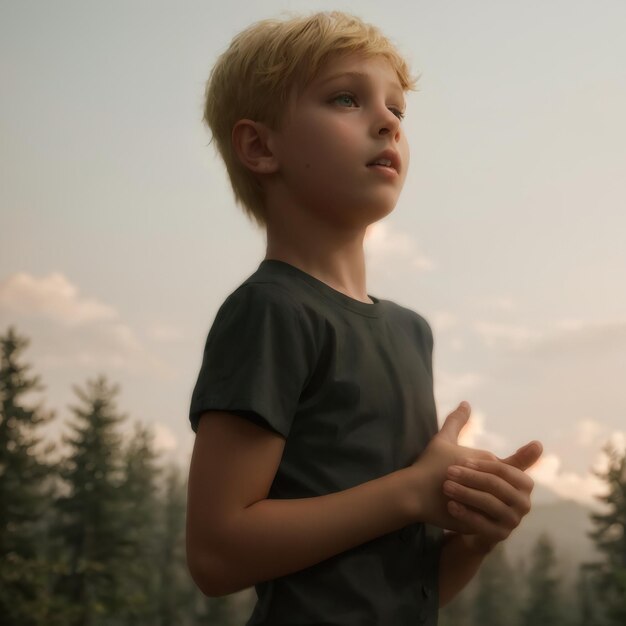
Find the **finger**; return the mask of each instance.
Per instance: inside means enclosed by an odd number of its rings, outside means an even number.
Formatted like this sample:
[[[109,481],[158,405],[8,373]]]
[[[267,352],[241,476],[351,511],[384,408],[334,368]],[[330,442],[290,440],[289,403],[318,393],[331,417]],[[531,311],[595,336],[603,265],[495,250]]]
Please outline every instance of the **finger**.
[[[472,533],[481,535],[486,539],[495,542],[500,542],[507,538],[510,534],[510,530],[499,526],[479,512],[474,511],[455,501],[448,502],[448,509],[451,515],[465,525],[472,528]]]
[[[462,402],[457,409],[448,415],[442,426],[439,434],[449,441],[456,443],[458,439],[459,434],[468,421],[471,410],[470,404],[466,402]]]
[[[503,526],[511,530],[518,526],[523,515],[513,507],[508,505],[492,494],[487,492],[479,491],[451,481],[445,481],[443,487],[444,493],[450,498],[455,501],[473,509],[476,512],[482,514],[496,522],[498,525]]]
[[[443,522],[443,529],[453,531],[462,534],[473,534],[475,531],[473,526],[451,515],[448,510],[448,515],[449,519]],[[449,501],[448,505],[451,503]]]
[[[464,467],[488,474],[492,474],[501,478],[515,488],[524,492],[530,494],[534,486],[534,482],[532,478],[522,470],[507,464],[500,460],[492,460],[475,458],[464,462]]]
[[[451,466],[448,471],[448,479],[460,485],[482,492],[489,493],[508,506],[514,507],[519,516],[526,515],[530,509],[530,492],[523,488],[517,488],[509,482],[496,474],[472,469],[467,467],[455,466]],[[523,474],[520,483],[527,481]]]
[[[524,471],[531,467],[539,458],[543,451],[543,447],[541,443],[535,440],[518,449],[513,455],[501,460],[508,465],[513,466]]]

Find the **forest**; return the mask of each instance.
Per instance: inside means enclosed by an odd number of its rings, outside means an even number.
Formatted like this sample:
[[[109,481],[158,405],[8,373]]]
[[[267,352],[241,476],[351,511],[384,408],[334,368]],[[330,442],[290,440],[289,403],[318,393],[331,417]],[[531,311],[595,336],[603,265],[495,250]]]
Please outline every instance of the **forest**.
[[[25,397],[46,388],[27,360],[28,338],[11,325],[0,337],[0,626],[244,626],[256,599],[254,587],[226,597],[208,598],[196,588],[188,572],[185,557],[186,468],[162,461],[155,449],[153,432],[145,425],[135,420],[131,438],[123,438],[119,428],[131,418],[116,407],[120,388],[103,374],[72,387],[75,397],[59,441],[49,441],[42,428],[58,417],[42,400],[32,405]],[[440,626],[623,626],[626,622],[626,452],[606,444],[607,468],[600,476],[606,486],[606,494],[598,497],[600,509],[589,513],[592,529],[589,533],[599,557],[579,564],[566,582],[553,539],[561,529],[547,526],[523,559],[511,558],[503,543],[489,555],[471,585],[440,612]]]

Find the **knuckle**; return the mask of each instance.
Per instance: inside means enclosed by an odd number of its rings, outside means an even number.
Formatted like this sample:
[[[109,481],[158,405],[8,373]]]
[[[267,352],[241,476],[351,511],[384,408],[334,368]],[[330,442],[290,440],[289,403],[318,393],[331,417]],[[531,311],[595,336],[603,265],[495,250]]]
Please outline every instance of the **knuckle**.
[[[518,526],[520,522],[520,518],[514,511],[509,509],[505,516],[506,521],[505,523],[510,532],[512,530]]]
[[[496,459],[495,455],[490,452],[486,450],[478,449],[479,450],[475,450],[475,455],[477,459],[482,460],[492,461]]]
[[[488,490],[493,491],[497,488],[498,483],[495,476],[490,474],[485,477],[485,486],[486,486]]]

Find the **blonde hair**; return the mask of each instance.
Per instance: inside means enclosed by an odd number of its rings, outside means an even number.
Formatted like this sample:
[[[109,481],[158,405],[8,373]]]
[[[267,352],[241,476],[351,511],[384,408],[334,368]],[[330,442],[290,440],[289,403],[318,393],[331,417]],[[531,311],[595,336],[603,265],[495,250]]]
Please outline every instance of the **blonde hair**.
[[[288,99],[294,89],[298,92],[313,81],[331,57],[344,53],[359,53],[368,57],[381,56],[389,61],[404,91],[415,90],[417,79],[411,76],[406,62],[393,45],[375,26],[365,23],[357,17],[336,11],[320,12],[304,17],[292,17],[286,20],[268,19],[257,22],[235,36],[227,50],[218,57],[206,85],[203,119],[210,129],[217,148],[226,166],[236,201],[261,229],[266,226],[263,189],[255,175],[241,163],[233,147],[231,137],[234,124],[243,118],[264,123],[273,129],[279,129],[284,117]]]

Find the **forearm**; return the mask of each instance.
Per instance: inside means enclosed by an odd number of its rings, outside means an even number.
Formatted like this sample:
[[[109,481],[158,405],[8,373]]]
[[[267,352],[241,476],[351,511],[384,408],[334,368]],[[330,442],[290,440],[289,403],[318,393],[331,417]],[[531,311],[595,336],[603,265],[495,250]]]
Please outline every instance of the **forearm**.
[[[267,499],[254,503],[234,516],[219,541],[219,552],[213,558],[211,595],[226,595],[249,587],[256,583],[280,577],[306,568],[380,536],[404,527],[413,521],[413,510],[410,504],[406,470],[400,470],[343,491],[317,497],[297,499]]]
[[[440,557],[439,574],[439,603],[440,607],[445,605],[453,599],[469,582],[475,575],[488,552],[470,546],[466,536],[452,532],[445,535]]]

